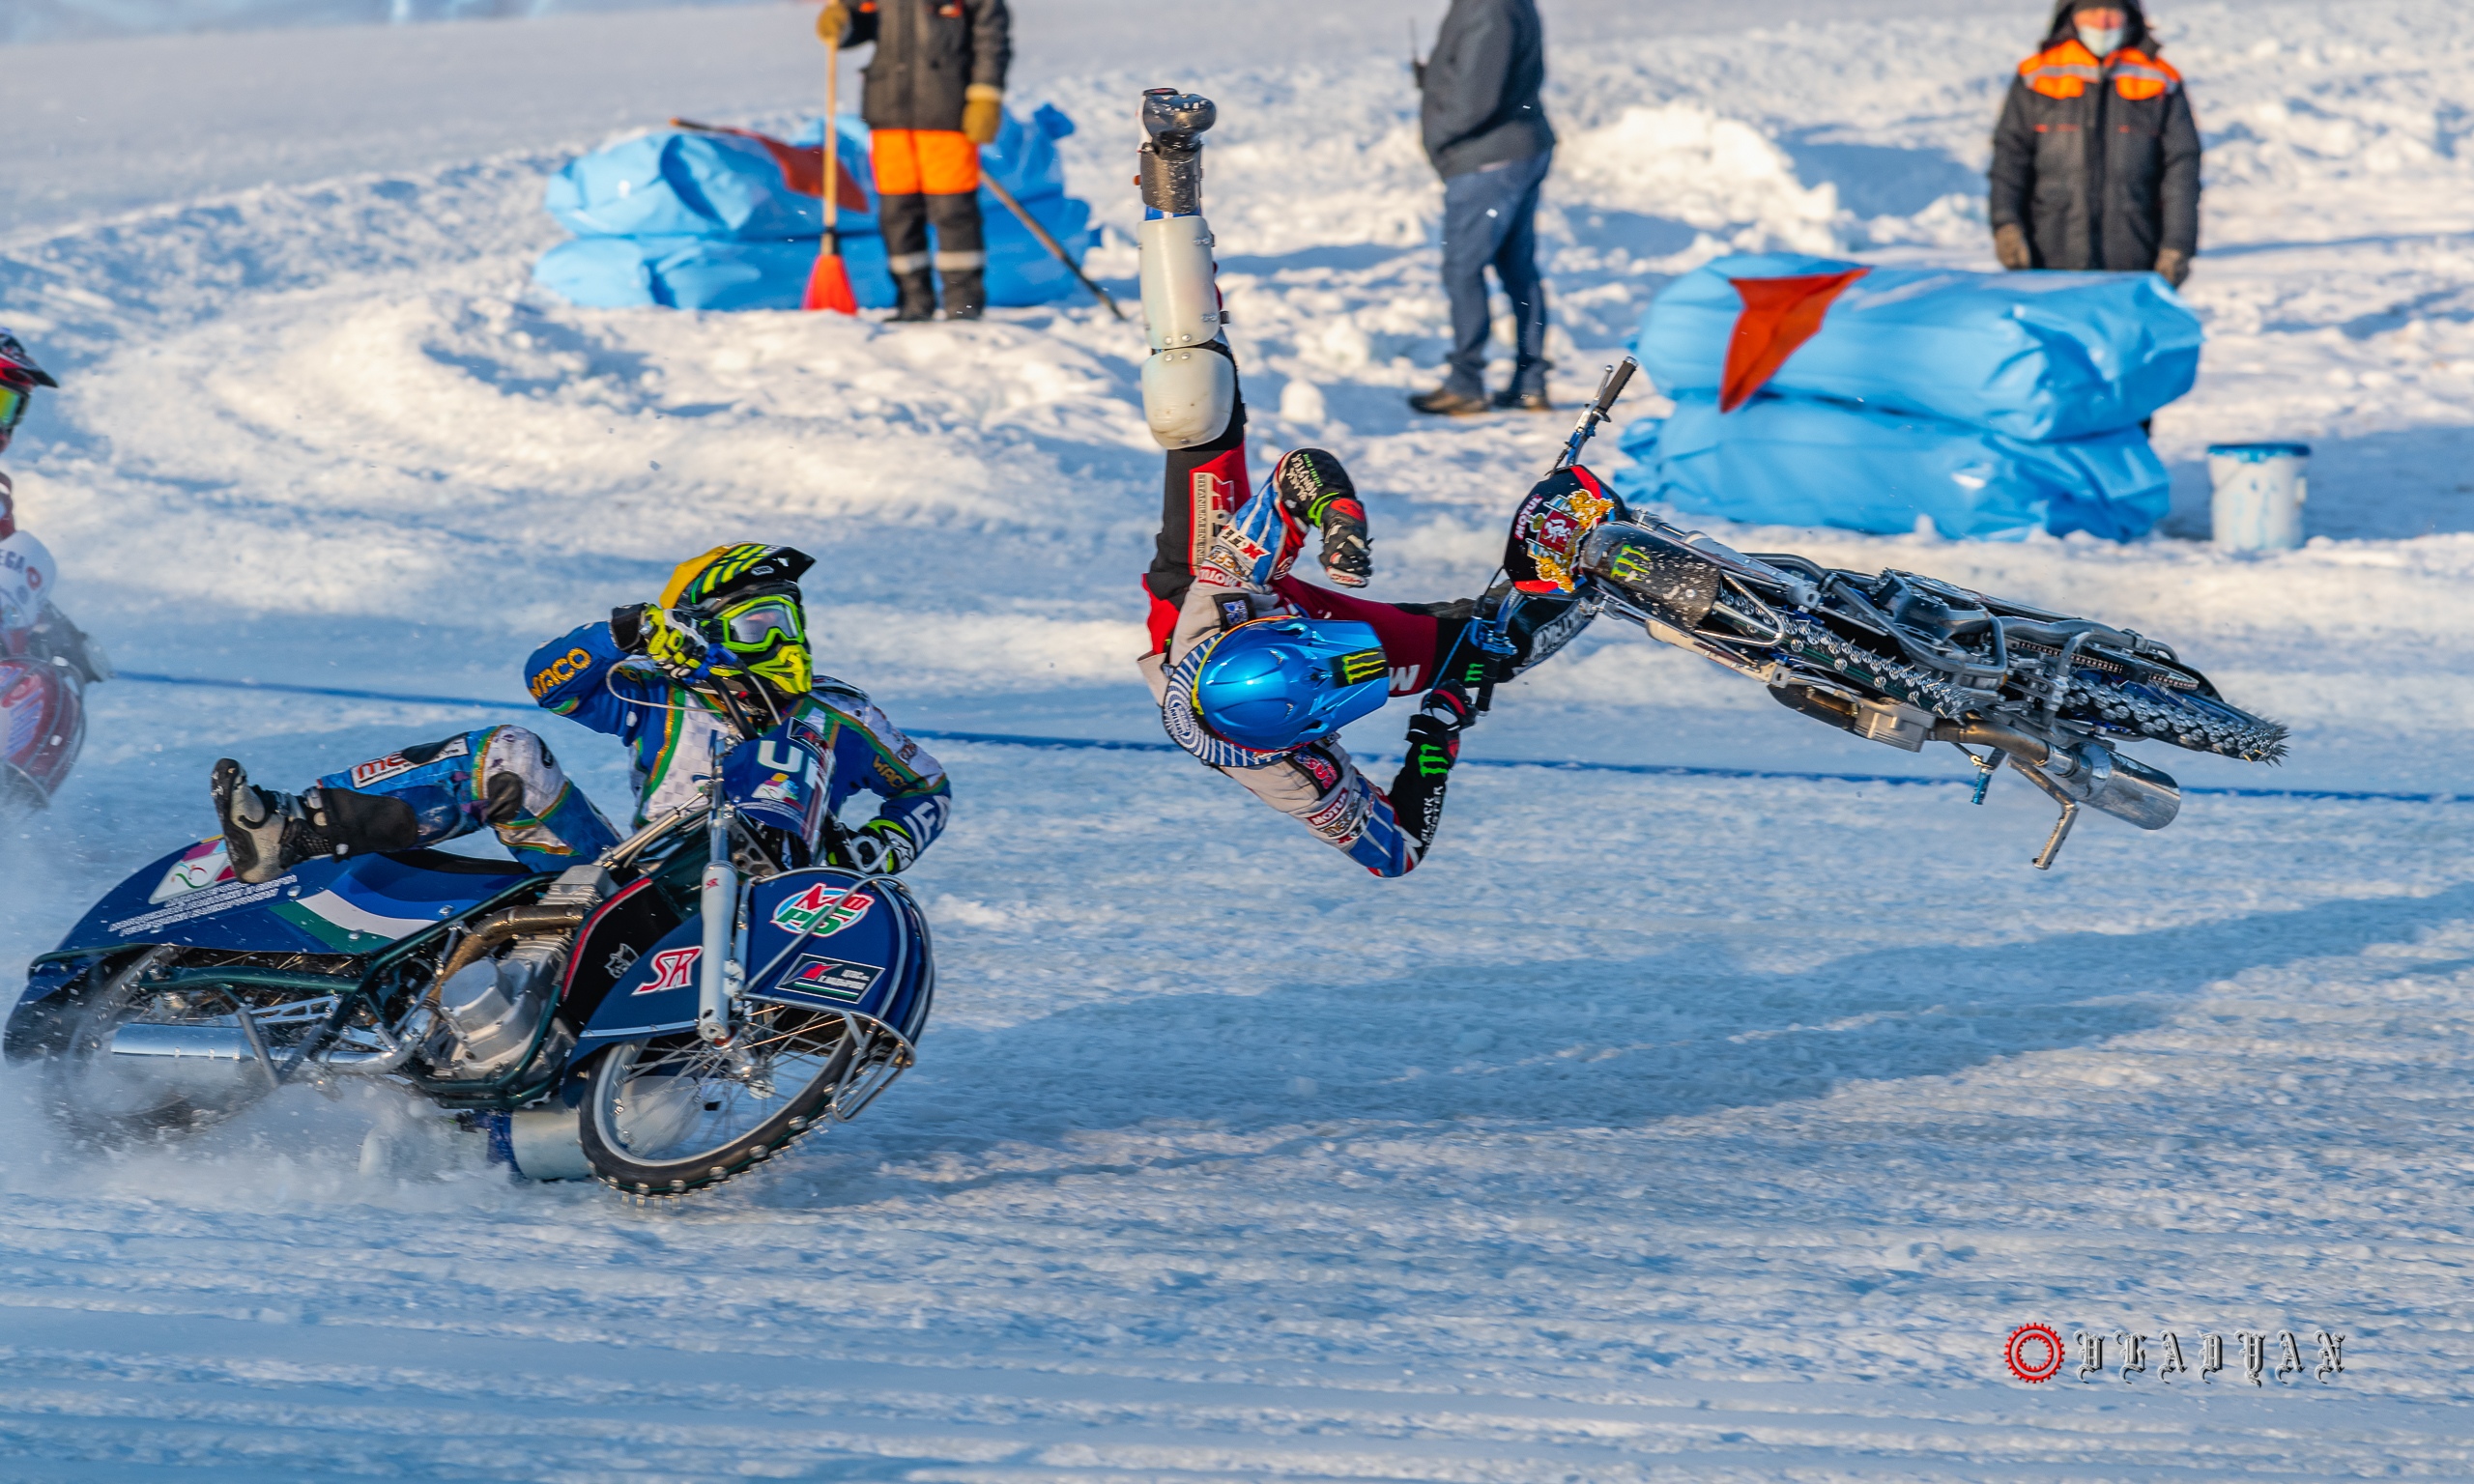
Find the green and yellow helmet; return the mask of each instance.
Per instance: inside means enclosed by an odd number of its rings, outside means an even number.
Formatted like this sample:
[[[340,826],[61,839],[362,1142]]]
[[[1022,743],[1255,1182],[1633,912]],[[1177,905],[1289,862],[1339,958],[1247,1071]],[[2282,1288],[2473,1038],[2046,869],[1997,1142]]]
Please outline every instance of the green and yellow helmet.
[[[815,564],[813,557],[788,547],[756,543],[723,545],[678,565],[659,600],[716,645],[714,671],[724,675],[743,675],[783,704],[811,692],[813,681],[812,656],[807,644],[798,579]]]

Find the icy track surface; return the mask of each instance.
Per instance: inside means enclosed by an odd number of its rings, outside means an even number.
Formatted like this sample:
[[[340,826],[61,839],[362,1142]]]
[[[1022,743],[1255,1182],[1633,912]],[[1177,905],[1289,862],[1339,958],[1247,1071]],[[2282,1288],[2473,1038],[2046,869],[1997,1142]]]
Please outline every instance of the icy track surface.
[[[581,1187],[510,1185],[434,1115],[386,1095],[290,1095],[182,1148],[102,1159],[53,1144],[14,1074],[0,1088],[0,1478],[816,1479],[971,1481],[2440,1478],[2474,1475],[2467,1202],[2474,1038],[2474,805],[2199,796],[2158,836],[2091,818],[2049,877],[2025,867],[2050,816],[2014,780],[1974,810],[1960,786],[1467,769],[1431,864],[1382,885],[1179,757],[937,743],[958,783],[957,822],[914,875],[937,928],[943,989],[919,1068],[863,1119],[707,1201],[647,1213]],[[541,130],[520,147],[360,128],[429,106],[503,130],[490,92],[439,93],[456,59],[750,38],[769,8],[429,28],[351,117],[248,99],[228,149],[281,185],[111,201],[62,185],[80,130],[47,111],[0,247],[0,310],[63,374],[13,450],[25,521],[61,554],[65,604],[132,670],[506,699],[532,642],[654,586],[680,554],[755,533],[817,551],[825,663],[923,728],[1156,739],[1131,667],[1159,469],[1134,400],[1138,333],[1081,304],[903,331],[823,317],[580,312],[531,289],[543,176],[613,123],[683,106],[636,81],[615,103],[579,74],[501,102]],[[2195,502],[2207,442],[2272,435],[2315,443],[2309,549],[2250,559],[2184,540],[1987,546],[1725,527],[1733,544],[1935,573],[2165,636],[2243,702],[2296,726],[2295,759],[2278,773],[2141,748],[2189,784],[2474,794],[2463,738],[2474,703],[2474,20],[2442,0],[2173,7],[2163,18],[2211,144],[2205,253],[2189,290],[2213,335],[2201,386],[2155,433]],[[1015,95],[1074,112],[1073,183],[1121,233],[1093,268],[1131,293],[1130,103],[1139,86],[1176,80],[1221,100],[1209,189],[1262,450],[1317,441],[1350,461],[1374,508],[1380,597],[1467,592],[1567,419],[1416,424],[1400,406],[1440,356],[1434,186],[1416,151],[1396,17],[1267,8],[1183,71],[1141,62],[1149,8],[1093,3],[1043,42]],[[1562,150],[1549,199],[1559,398],[1575,400],[1657,285],[1730,244],[1985,267],[1979,172],[2001,83],[2045,9],[1761,4],[1670,35],[1615,7],[1549,7]],[[118,684],[96,692],[96,736],[60,806],[8,836],[0,958],[22,963],[129,869],[207,828],[206,766],[227,753],[278,783],[514,713]],[[1499,699],[1470,756],[1895,773],[1947,782],[1962,770],[1812,727],[1729,676],[1608,626]],[[2105,1373],[2023,1386],[2002,1368],[2002,1339],[2028,1321],[2107,1338]],[[28,78],[171,65],[160,40],[0,52]],[[322,100],[362,32],[248,38]],[[538,725],[603,801],[621,797],[616,758],[549,718]],[[2162,1331],[2225,1338],[2225,1372],[2160,1381]],[[775,53],[734,117],[789,123],[794,73]],[[2344,1374],[2315,1381],[2317,1330],[2345,1334]],[[2270,1334],[2263,1385],[2242,1377],[2241,1332]],[[2148,1334],[2147,1372],[2124,1382],[2117,1332]],[[360,174],[315,152],[353,136]]]

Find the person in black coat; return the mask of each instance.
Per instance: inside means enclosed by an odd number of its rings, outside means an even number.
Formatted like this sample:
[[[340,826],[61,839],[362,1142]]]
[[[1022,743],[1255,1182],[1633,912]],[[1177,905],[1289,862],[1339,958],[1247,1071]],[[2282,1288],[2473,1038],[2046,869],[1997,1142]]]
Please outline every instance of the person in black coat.
[[[2044,49],[2021,64],[1995,133],[1988,206],[1997,256],[2004,268],[2156,271],[2177,287],[2185,280],[2198,244],[2201,145],[2180,73],[2158,57],[2139,0],[2059,0]]]
[[[1418,412],[1454,415],[1484,413],[1490,406],[1546,412],[1545,293],[1536,263],[1534,218],[1555,139],[1539,100],[1544,74],[1542,26],[1533,0],[1453,0],[1427,60],[1419,67],[1423,144],[1445,185],[1443,277],[1452,307],[1453,344],[1444,385],[1409,400]],[[1491,265],[1513,309],[1516,363],[1510,386],[1489,400],[1483,381],[1491,319],[1484,274]]]
[[[1001,101],[1010,57],[1010,14],[1005,0],[857,0],[855,11],[840,0],[830,0],[819,17],[819,32],[849,46],[874,43],[877,50],[864,71],[862,116],[870,127],[880,227],[899,294],[896,321],[933,319],[938,303],[931,268],[942,279],[948,319],[979,319],[984,306],[985,233],[979,206],[979,146],[994,141],[1002,122]],[[930,222],[935,227],[936,250],[932,258],[927,246]]]

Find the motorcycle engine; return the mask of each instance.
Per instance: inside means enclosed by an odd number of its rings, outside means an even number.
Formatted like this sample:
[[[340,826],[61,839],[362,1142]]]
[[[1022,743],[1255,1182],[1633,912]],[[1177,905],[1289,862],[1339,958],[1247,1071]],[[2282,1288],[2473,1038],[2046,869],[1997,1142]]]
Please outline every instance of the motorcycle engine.
[[[564,931],[518,936],[498,957],[483,957],[464,966],[439,985],[438,1010],[447,1028],[432,1059],[448,1077],[481,1078],[508,1070],[528,1053],[544,1008],[557,994],[575,933]],[[591,866],[571,869],[544,894],[541,904],[590,906],[608,895],[612,885],[606,873]],[[554,1038],[566,1029],[553,1026]]]

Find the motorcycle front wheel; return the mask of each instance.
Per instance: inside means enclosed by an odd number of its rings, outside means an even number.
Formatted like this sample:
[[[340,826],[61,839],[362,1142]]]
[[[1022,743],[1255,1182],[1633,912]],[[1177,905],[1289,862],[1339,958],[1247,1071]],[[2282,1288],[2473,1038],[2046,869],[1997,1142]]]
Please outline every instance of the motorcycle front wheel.
[[[765,1161],[831,1117],[833,1100],[853,1062],[854,1040],[849,1023],[838,1015],[762,1004],[743,1021],[730,1047],[713,1047],[692,1033],[617,1045],[596,1061],[579,1116],[581,1147],[598,1178],[620,1191],[639,1196],[673,1196],[710,1187]]]

